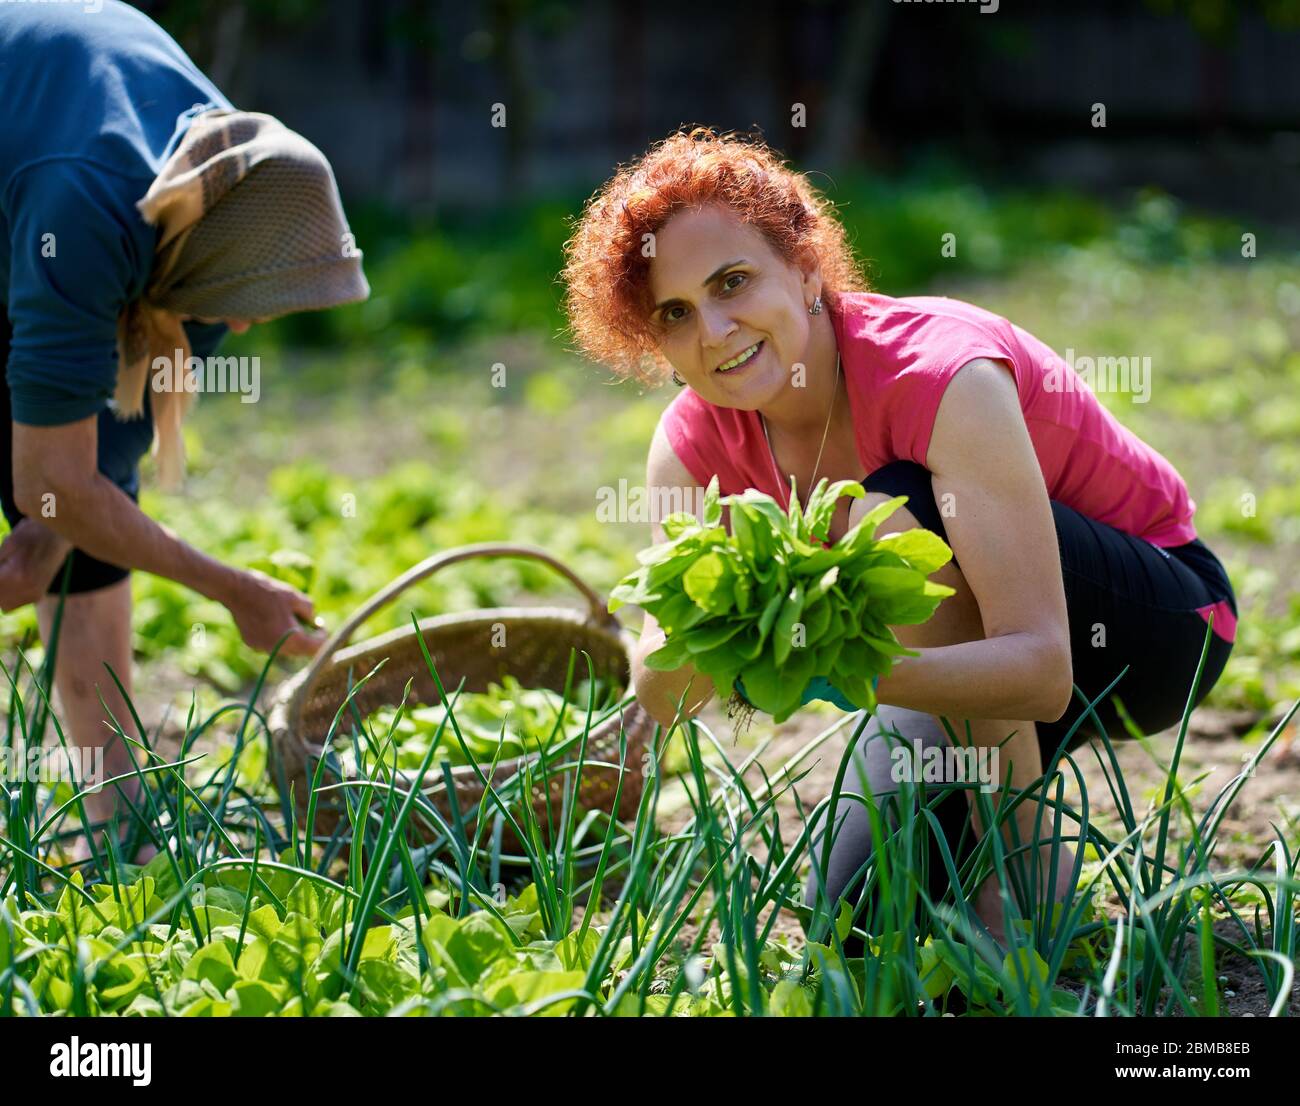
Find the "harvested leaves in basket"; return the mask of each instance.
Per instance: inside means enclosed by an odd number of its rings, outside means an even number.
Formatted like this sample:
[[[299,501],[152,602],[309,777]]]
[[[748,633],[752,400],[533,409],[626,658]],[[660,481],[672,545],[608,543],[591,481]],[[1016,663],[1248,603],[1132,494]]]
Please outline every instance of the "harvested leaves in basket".
[[[689,512],[675,512],[662,521],[667,540],[637,554],[641,567],[624,578],[612,592],[608,610],[635,603],[653,616],[665,632],[665,645],[645,658],[650,669],[674,670],[688,663],[712,679],[716,688],[730,691],[741,676],[748,701],[781,723],[800,707],[803,690],[815,675],[826,678],[860,709],[875,709],[872,677],[886,675],[896,656],[917,654],[900,645],[890,626],[924,623],[951,589],[926,578],[952,558],[951,549],[933,532],[917,528],[874,540],[876,527],[908,499],[900,495],[876,506],[833,545],[825,545],[838,499],[845,495],[860,498],[866,493],[859,482],[820,480],[803,510],[792,486],[789,511],[757,489],[721,498],[716,475],[706,489],[702,521]],[[722,506],[730,507],[730,535],[721,523]]]
[[[526,688],[512,675],[505,675],[500,683],[491,683],[484,693],[463,693],[455,700],[454,718],[471,756],[467,759],[449,721],[444,729],[433,762],[449,761],[452,766],[508,760],[560,745],[568,739],[580,737],[586,724],[591,680],[577,682],[565,707],[564,695],[547,688]],[[392,768],[395,746],[397,770],[418,770],[448,713],[447,706],[407,702],[404,706],[384,706],[365,718],[366,735],[359,735],[362,774],[371,775],[379,756]],[[617,702],[620,689],[599,677],[595,682],[593,725]],[[357,758],[350,737],[342,737],[336,742],[344,765],[354,770]]]

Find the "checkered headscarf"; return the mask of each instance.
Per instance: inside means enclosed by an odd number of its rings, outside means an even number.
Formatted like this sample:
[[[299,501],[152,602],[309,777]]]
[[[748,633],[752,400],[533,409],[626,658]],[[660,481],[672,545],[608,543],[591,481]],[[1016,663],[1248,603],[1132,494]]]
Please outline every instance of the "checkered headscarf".
[[[264,321],[297,311],[326,308],[367,299],[370,291],[346,221],[332,168],[317,147],[269,115],[220,109],[198,115],[138,206],[145,221],[160,228],[152,272],[141,298],[126,308],[119,320],[119,370],[114,402],[120,418],[139,417],[155,359],[191,355],[180,316]],[[151,399],[156,434],[154,451],[163,487],[178,488],[185,469],[181,422],[194,401],[194,392],[170,389],[155,389]]]

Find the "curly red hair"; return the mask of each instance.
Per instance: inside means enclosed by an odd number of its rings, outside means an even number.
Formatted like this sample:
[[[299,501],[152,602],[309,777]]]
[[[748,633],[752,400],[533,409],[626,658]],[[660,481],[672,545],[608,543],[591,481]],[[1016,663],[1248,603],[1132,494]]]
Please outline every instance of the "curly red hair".
[[[654,384],[666,381],[671,368],[659,352],[648,278],[651,258],[644,254],[644,245],[677,211],[722,203],[763,234],[775,251],[792,264],[809,250],[820,262],[825,298],[831,301],[836,293],[870,288],[831,203],[800,173],[791,169],[759,138],[695,127],[682,129],[651,147],[640,159],[621,169],[587,202],[564,249],[566,263],[560,277],[566,286],[565,305],[569,332],[580,352],[620,374]]]

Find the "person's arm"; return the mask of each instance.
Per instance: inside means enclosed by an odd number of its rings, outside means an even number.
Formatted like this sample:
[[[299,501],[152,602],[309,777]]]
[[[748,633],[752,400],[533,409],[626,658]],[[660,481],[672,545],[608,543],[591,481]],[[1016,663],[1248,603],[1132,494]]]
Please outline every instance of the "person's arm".
[[[318,648],[323,636],[298,629],[295,616],[310,620],[314,611],[309,599],[286,585],[260,574],[232,568],[203,554],[145,515],[132,500],[97,469],[97,417],[90,417],[60,426],[34,426],[13,422],[14,494],[19,511],[33,519],[38,519],[73,546],[98,559],[123,568],[141,570],[172,579],[229,608],[247,645],[268,652],[284,632],[292,630],[281,651],[288,654],[307,654]]]
[[[97,418],[91,417],[63,426],[31,426],[13,423],[15,505],[28,517],[40,520],[74,546],[96,558],[126,569],[138,569],[172,579],[210,598],[221,601],[228,594],[233,571],[186,545],[144,514],[130,498],[97,470]]]
[[[1015,382],[1008,368],[985,358],[966,363],[948,385],[938,408],[927,456],[936,499],[949,494],[956,510],[944,521],[950,545],[980,608],[985,639],[922,649],[918,657],[902,657],[878,687],[881,702],[955,718],[1057,721],[1069,706],[1073,688],[1068,620],[1057,540],[1049,498],[1019,403]]]
[[[645,666],[643,658],[665,644],[665,633],[648,611],[645,615],[641,635],[631,661],[632,677],[638,700],[651,716],[667,729],[677,716],[681,721],[694,717],[717,691],[711,678],[699,672],[689,662],[672,671],[658,671]],[[662,421],[652,440],[647,466],[647,490],[651,505],[651,542],[656,545],[667,540],[661,525],[665,504],[691,505],[699,502],[703,488],[676,455],[663,430]],[[685,691],[682,713],[678,717],[677,704]]]
[[[0,611],[8,612],[38,601],[46,592],[71,548],[68,542],[44,525],[24,516],[0,543]]]
[[[123,306],[138,294],[151,264],[155,230],[143,224],[134,208],[135,186],[82,161],[58,159],[24,169],[11,182],[9,315],[13,328],[5,380],[10,390],[13,424],[14,496],[20,512],[88,554],[124,568],[136,568],[174,579],[226,605],[249,646],[267,652],[286,631],[285,653],[310,653],[324,636],[299,632],[295,616],[312,617],[312,602],[292,588],[259,574],[231,568],[203,555],[145,516],[131,499],[98,471],[98,416],[114,393],[118,371],[117,324]],[[0,563],[0,599],[10,602],[36,591],[58,548],[29,525],[9,536],[13,555]]]

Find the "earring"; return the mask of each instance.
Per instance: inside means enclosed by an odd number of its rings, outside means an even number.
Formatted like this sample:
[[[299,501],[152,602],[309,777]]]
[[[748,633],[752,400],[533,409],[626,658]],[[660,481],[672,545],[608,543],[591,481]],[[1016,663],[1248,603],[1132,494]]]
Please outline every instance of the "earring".
[[[672,372],[672,380],[675,385],[679,387],[685,386],[686,382],[679,377],[674,369]]]
[[[816,296],[812,305],[808,310],[809,314],[814,315],[819,315],[822,311],[822,301],[820,296]]]

